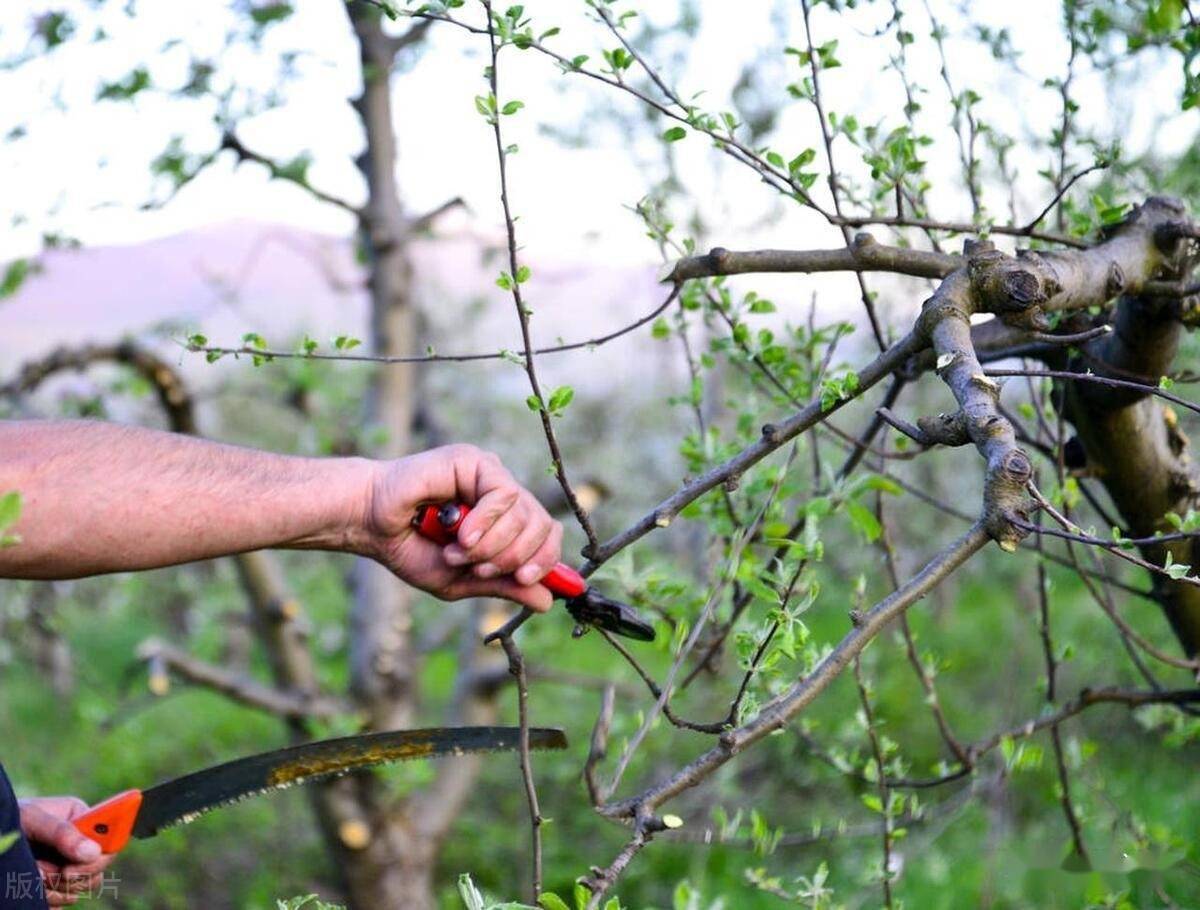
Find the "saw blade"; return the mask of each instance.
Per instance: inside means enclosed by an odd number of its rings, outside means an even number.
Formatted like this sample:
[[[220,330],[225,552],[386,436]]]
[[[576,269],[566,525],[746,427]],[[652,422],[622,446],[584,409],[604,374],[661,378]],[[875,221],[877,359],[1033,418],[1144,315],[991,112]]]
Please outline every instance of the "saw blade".
[[[241,758],[164,782],[143,791],[143,800],[132,835],[144,839],[171,825],[187,823],[209,811],[234,802],[316,780],[339,776],[353,770],[391,762],[471,753],[518,750],[520,731],[517,727],[478,726],[454,728],[431,728],[373,733],[319,741]],[[562,730],[554,728],[530,728],[530,749],[565,749],[568,743]]]

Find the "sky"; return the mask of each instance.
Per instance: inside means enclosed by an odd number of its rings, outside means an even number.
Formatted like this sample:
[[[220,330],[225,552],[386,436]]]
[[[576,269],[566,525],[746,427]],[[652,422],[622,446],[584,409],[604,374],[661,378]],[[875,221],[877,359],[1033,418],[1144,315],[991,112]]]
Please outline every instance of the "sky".
[[[174,86],[186,79],[190,57],[216,54],[240,2],[137,2],[132,20],[119,3],[7,0],[0,7],[0,53],[21,56],[32,20],[52,9],[68,9],[85,36],[102,26],[112,37],[96,44],[78,40],[0,72],[0,135],[18,126],[24,137],[0,144],[0,208],[9,224],[0,235],[0,261],[36,252],[43,232],[56,231],[90,245],[134,243],[232,219],[278,222],[344,235],[353,230],[352,218],[249,165],[235,167],[229,154],[160,209],[141,212],[142,202],[165,193],[149,179],[148,164],[175,134],[193,151],[212,147],[211,108],[144,92],[131,103],[96,102],[97,84],[125,76],[136,62],[148,61],[155,86]],[[638,112],[637,101],[578,77],[562,77],[544,57],[510,49],[501,56],[501,99],[521,98],[526,108],[504,121],[506,140],[521,146],[511,165],[512,195],[528,254],[650,263],[658,257],[629,210],[662,176],[658,124],[634,137],[597,111]],[[237,47],[224,57],[223,79],[243,91],[266,91],[274,82],[280,51],[302,50],[283,107],[242,123],[238,133],[249,147],[285,159],[305,150],[314,156],[310,179],[324,190],[357,202],[365,192],[352,160],[363,138],[347,99],[359,89],[357,54],[340,0],[304,0],[289,20],[269,30],[260,53]],[[459,195],[484,230],[500,226],[494,148],[472,99],[483,90],[484,39],[439,25],[419,59],[395,83],[401,180],[407,208],[417,214]],[[697,0],[702,24],[682,63],[667,61],[663,71],[686,96],[696,92],[708,108],[723,108],[745,62],[762,54],[769,62],[764,93],[783,109],[775,142],[785,157],[821,143],[810,105],[788,98],[785,85],[800,76],[784,46],[805,44],[797,3]],[[973,88],[983,96],[981,115],[1024,142],[1032,123],[1043,135],[1059,116],[1058,94],[1040,83],[1064,72],[1067,50],[1054,5],[1034,0],[969,4],[970,20],[1010,28],[1024,75],[1004,74],[966,34],[962,3],[930,1],[949,33],[949,61],[958,89]],[[838,233],[811,214],[780,203],[756,178],[692,135],[672,148],[680,179],[711,225],[708,240],[726,246],[834,246]],[[890,127],[900,123],[900,83],[885,66],[895,44],[870,36],[887,18],[887,4],[876,3],[839,17],[822,7],[812,15],[817,43],[836,38],[843,66],[824,74],[827,107]],[[1136,91],[1141,102],[1128,110],[1100,77],[1085,71],[1075,80],[1083,124],[1115,125],[1132,151],[1151,143],[1175,149],[1195,136],[1195,117],[1177,116],[1179,77],[1172,66],[1146,66],[1121,88]],[[940,140],[928,152],[935,214],[950,220],[968,216],[946,103],[922,2],[902,2],[908,28],[921,37],[910,59],[913,81],[928,88],[920,123]],[[589,53],[594,61],[608,41],[579,1],[537,0],[525,4],[537,27],[563,28],[550,42],[566,54]],[[1025,215],[1038,211],[1051,192],[1035,172],[1048,162],[1044,152],[1018,153],[1018,197]],[[677,9],[676,0],[648,0],[637,5],[647,22],[668,23]],[[580,148],[547,135],[547,129],[583,133],[587,143]],[[1004,211],[1004,186],[988,195],[993,211]],[[856,161],[857,150],[839,143],[840,160]],[[1082,149],[1073,157],[1080,166],[1091,162]],[[462,15],[479,15],[470,2]]]

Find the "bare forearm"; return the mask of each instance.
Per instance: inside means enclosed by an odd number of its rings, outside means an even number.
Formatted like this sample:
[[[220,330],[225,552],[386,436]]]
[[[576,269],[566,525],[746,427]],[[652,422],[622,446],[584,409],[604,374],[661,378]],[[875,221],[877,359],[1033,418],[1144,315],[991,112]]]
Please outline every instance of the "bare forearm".
[[[157,567],[262,548],[297,547],[363,551],[362,530],[374,463],[361,459],[312,459],[262,452],[164,432],[85,421],[0,422],[0,491],[18,490],[25,505],[16,530],[22,543],[0,550],[0,576],[49,579]]]

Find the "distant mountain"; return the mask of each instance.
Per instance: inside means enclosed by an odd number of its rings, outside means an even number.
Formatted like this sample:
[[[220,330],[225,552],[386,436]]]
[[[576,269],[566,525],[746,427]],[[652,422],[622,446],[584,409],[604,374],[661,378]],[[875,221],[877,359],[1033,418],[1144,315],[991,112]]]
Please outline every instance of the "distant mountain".
[[[172,341],[199,330],[215,344],[238,344],[244,332],[259,332],[274,346],[292,347],[306,331],[327,350],[332,336],[347,334],[365,339],[367,306],[364,268],[356,261],[351,240],[278,224],[238,221],[215,225],[135,245],[48,250],[39,258],[40,267],[9,300],[0,303],[0,356],[8,376],[23,362],[60,346],[135,337],[151,341],[163,351],[179,351]],[[437,237],[415,241],[413,251],[418,301],[427,318],[428,339],[439,353],[520,348],[520,336],[511,298],[494,283],[504,265],[498,236],[488,237],[454,216],[446,217]],[[606,333],[652,310],[664,295],[651,268],[613,268],[599,262],[531,261],[534,276],[526,286],[536,344],[585,339]],[[638,372],[644,377],[645,355],[661,360],[663,344],[650,341],[648,326],[598,352],[561,355],[548,367],[578,382],[608,386]],[[199,355],[185,354],[180,362],[189,373],[214,372]]]

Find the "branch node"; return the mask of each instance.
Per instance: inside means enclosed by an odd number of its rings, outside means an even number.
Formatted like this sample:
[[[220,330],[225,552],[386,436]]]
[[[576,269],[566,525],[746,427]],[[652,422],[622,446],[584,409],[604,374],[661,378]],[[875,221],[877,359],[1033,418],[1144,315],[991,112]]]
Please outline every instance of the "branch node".
[[[973,253],[968,260],[967,271],[971,289],[978,311],[994,313],[1007,324],[1017,327],[1043,331],[1049,327],[1043,308],[1050,299],[1062,291],[1062,286],[1050,263],[1036,251],[1022,250],[1015,259],[993,248]]]
[[[1106,286],[1106,293],[1110,298],[1119,295],[1125,288],[1126,284],[1126,280],[1124,272],[1118,262],[1114,260],[1110,264],[1107,277]]]

